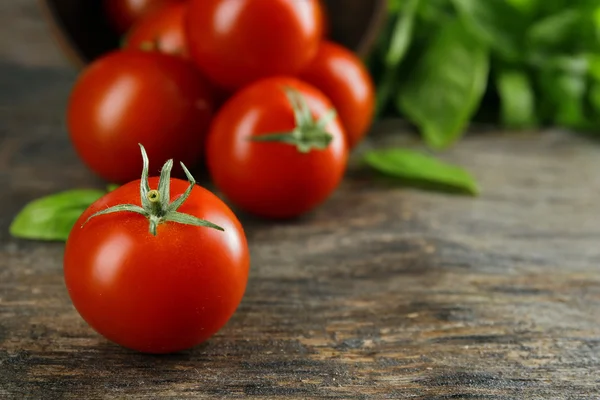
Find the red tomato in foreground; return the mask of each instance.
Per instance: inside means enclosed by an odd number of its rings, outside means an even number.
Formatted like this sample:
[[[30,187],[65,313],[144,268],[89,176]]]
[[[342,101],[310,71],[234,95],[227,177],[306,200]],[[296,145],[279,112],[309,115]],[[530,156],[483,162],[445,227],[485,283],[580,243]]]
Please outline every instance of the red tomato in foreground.
[[[149,12],[164,5],[181,2],[186,0],[104,0],[103,2],[104,10],[111,23],[118,33],[124,33],[128,31],[132,25],[136,23],[140,19]]]
[[[127,37],[125,48],[130,49],[141,49],[149,46],[153,47],[157,51],[168,54],[177,55],[187,58],[188,54],[187,40],[185,36],[184,25],[184,16],[186,9],[187,3],[174,3],[153,11],[141,19],[133,27],[130,31]]]
[[[360,59],[351,51],[335,43],[325,41],[321,45],[316,57],[301,74],[300,78],[320,89],[326,96],[330,98],[339,114],[346,131],[348,142],[351,148],[355,147],[365,136],[372,124],[375,106],[375,87],[372,79],[367,69]]]
[[[224,88],[235,89],[264,77],[282,74],[297,74],[316,54],[323,31],[323,11],[319,0],[292,1],[288,0],[191,0],[187,15],[186,26],[191,57],[210,80]]]
[[[189,167],[197,164],[203,151],[203,142],[213,114],[213,102],[209,87],[191,64],[177,57],[151,52],[118,51],[105,56],[95,61],[81,74],[74,87],[69,100],[67,116],[67,123],[72,142],[81,159],[96,173],[106,180],[115,183],[126,183],[139,177],[140,172],[138,143],[143,143],[151,160],[159,165],[171,158],[183,162]]]
[[[118,212],[94,217],[81,227],[93,213],[118,204],[141,205],[139,179],[107,194],[87,209],[74,226],[66,244],[64,260],[65,283],[74,306],[86,322],[104,337],[125,347],[146,353],[170,353],[187,349],[208,339],[224,326],[236,310],[245,292],[249,271],[249,253],[243,228],[231,210],[216,196],[200,186],[194,186],[190,196],[177,211],[221,225],[224,231],[172,222],[159,223],[156,237],[149,233],[149,222],[145,216],[131,212]],[[177,179],[171,179],[171,200],[184,193],[190,183]],[[149,178],[151,189],[157,188],[158,178]]]
[[[317,89],[294,78],[274,77],[259,81],[237,92],[217,113],[207,138],[207,165],[214,183],[228,199],[245,211],[264,217],[277,218],[291,218],[308,212],[326,200],[339,184],[345,172],[348,153],[344,132],[338,117],[327,124],[325,130],[333,137],[330,143],[324,150],[314,149],[302,154],[295,145],[278,142],[256,142],[249,139],[254,137],[275,132],[285,132],[293,130],[296,126],[293,109],[283,89],[287,86],[295,89],[303,96],[313,117],[319,119],[334,107],[331,102]]]

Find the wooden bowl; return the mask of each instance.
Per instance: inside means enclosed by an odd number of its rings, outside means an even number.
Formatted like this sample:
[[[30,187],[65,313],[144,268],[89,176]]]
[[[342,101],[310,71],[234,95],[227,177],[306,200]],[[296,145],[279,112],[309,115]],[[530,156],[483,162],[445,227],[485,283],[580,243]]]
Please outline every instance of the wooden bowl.
[[[101,0],[40,0],[45,15],[50,22],[53,33],[61,47],[70,60],[78,66],[82,66],[109,51],[118,47],[120,39],[110,26],[104,16]],[[383,26],[386,14],[387,0],[324,0],[328,12],[330,35],[331,39],[342,44],[351,49],[361,56],[365,56],[371,50],[380,31]]]

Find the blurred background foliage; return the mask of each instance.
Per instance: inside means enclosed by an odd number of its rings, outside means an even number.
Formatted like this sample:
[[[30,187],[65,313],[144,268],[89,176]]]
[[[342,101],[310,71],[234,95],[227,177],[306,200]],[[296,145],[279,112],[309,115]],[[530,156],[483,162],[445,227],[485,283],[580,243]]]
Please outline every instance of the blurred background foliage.
[[[600,1],[590,0],[389,0],[389,19],[376,47],[367,61],[378,86],[378,117],[400,116],[415,124],[429,148],[439,150],[451,146],[459,140],[471,121],[493,122],[510,129],[530,129],[553,126],[580,131],[598,131],[600,127]]]

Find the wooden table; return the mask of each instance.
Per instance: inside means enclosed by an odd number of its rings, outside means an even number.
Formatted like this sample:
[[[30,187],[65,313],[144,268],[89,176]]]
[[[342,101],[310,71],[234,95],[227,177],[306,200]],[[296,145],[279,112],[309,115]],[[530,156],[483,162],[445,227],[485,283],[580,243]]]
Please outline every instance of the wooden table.
[[[182,354],[166,356],[141,355],[107,342],[84,323],[69,301],[62,279],[63,244],[20,241],[10,238],[6,230],[13,216],[27,201],[62,189],[103,186],[78,160],[68,142],[64,124],[64,107],[76,72],[57,61],[55,45],[44,36],[44,27],[31,0],[5,2],[1,19],[23,27],[23,36],[44,54],[28,55],[15,43],[2,42],[0,66],[0,318],[0,398],[28,399],[257,397],[266,398],[329,398],[352,399],[403,398],[438,399],[595,399],[600,397],[600,146],[576,135],[551,131],[523,134],[473,134],[445,156],[470,168],[481,182],[484,194],[477,199],[385,186],[352,170],[330,202],[300,221],[274,224],[242,216],[251,246],[252,262],[251,276],[243,303],[228,325],[207,343]]]

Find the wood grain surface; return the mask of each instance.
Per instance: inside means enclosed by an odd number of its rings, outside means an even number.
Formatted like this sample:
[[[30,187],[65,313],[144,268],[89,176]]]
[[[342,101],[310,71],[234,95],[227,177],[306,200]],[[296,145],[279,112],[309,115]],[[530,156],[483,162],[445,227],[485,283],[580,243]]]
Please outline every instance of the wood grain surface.
[[[68,141],[64,125],[64,106],[76,73],[54,61],[56,49],[45,37],[38,38],[49,62],[42,62],[43,55],[12,57],[13,50],[0,48],[0,322],[0,399],[232,398],[451,399],[599,399],[600,393],[600,144],[572,134],[554,131],[531,133],[474,133],[444,157],[469,167],[481,182],[484,194],[476,199],[403,188],[373,179],[352,167],[342,186],[321,209],[297,221],[274,224],[241,215],[250,242],[252,258],[251,276],[243,303],[228,325],[207,343],[175,356],[148,356],[129,351],[104,340],[85,324],[69,302],[62,278],[63,244],[20,241],[10,238],[6,230],[14,214],[29,200],[67,188],[103,186],[77,159]],[[393,121],[380,125],[368,146],[404,139],[403,128]],[[30,0],[17,0],[12,8],[25,10],[31,24],[39,24]],[[11,18],[5,11],[0,21]]]

